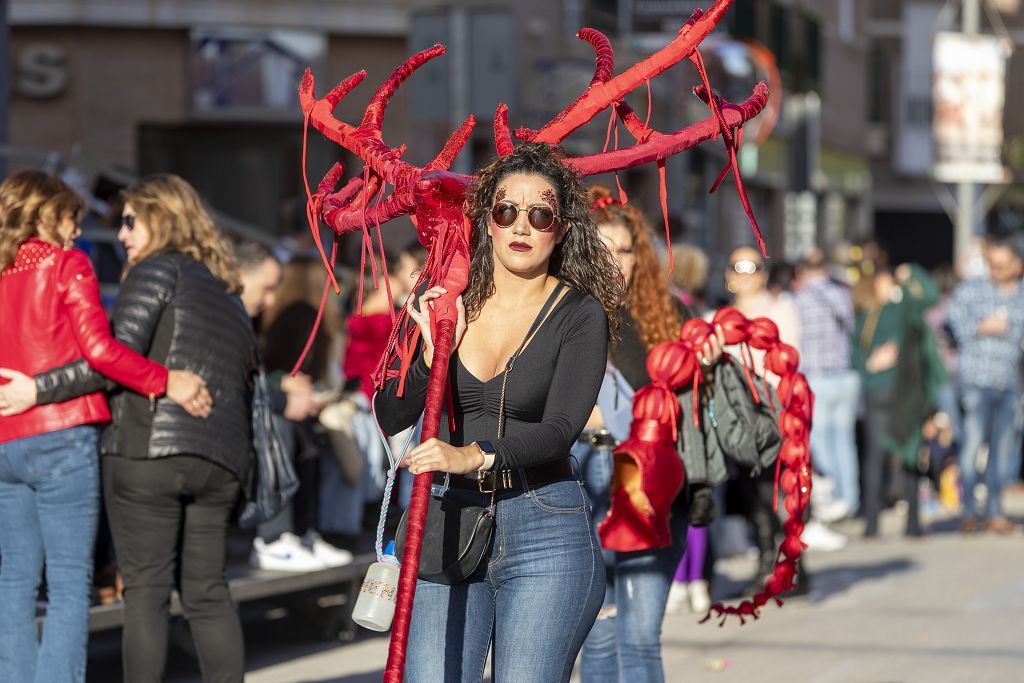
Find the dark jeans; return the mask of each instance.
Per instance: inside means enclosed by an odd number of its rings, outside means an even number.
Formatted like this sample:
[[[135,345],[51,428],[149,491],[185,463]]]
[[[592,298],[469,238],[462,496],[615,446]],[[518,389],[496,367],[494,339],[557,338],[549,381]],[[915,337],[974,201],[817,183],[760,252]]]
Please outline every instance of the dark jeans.
[[[235,683],[243,680],[244,654],[241,626],[225,580],[226,532],[240,493],[240,484],[229,471],[202,458],[180,455],[163,458],[142,460],[107,455],[103,460],[104,497],[124,586],[125,617],[122,640],[122,652],[125,680],[137,683],[160,682],[166,661],[170,597],[177,587],[206,683]]]

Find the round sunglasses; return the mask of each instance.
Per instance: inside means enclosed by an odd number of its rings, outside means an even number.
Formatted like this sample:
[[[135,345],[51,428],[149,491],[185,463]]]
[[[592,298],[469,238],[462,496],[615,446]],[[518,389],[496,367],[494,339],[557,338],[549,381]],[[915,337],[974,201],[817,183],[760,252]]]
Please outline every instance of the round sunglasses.
[[[520,212],[526,211],[529,224],[533,228],[539,231],[551,231],[555,226],[558,215],[548,206],[544,204],[536,204],[523,208],[510,201],[502,200],[493,206],[491,212],[491,218],[496,225],[503,228],[512,226],[516,221]]]
[[[121,226],[125,228],[129,231],[133,230],[135,226],[135,220],[136,216],[133,214],[126,214],[122,215],[121,222]]]

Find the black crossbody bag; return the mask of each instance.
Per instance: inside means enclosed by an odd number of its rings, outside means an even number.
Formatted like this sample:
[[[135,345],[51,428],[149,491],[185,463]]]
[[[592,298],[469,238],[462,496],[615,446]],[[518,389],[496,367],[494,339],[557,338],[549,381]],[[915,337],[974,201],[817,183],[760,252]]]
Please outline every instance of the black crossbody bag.
[[[446,474],[442,495],[431,495],[428,504],[419,564],[418,578],[435,583],[451,585],[463,582],[477,569],[491,546],[494,528],[495,491],[491,491],[491,499],[487,506],[464,503],[446,495],[451,474]],[[538,314],[517,351],[508,358],[503,374],[498,422],[497,439],[504,435],[506,389],[509,374],[516,360],[540,327],[565,286],[560,282]],[[403,515],[396,533],[396,547],[399,559],[403,556],[408,515],[408,509]]]

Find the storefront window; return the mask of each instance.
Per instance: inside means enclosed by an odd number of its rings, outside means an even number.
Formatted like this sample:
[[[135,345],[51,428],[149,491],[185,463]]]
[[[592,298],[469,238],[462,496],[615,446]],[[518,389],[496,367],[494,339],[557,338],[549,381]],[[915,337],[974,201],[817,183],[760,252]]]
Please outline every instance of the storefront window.
[[[192,35],[193,110],[198,113],[226,110],[252,110],[256,111],[277,110],[294,111],[297,105],[297,86],[306,68],[311,66],[315,71],[325,62],[327,43],[325,35],[310,32],[286,30],[216,29],[196,29]]]

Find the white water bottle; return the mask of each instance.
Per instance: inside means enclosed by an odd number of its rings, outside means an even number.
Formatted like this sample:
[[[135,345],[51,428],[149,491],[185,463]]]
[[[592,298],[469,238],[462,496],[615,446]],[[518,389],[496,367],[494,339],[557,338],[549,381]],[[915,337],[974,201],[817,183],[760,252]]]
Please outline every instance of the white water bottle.
[[[390,541],[387,546],[381,560],[370,565],[356,601],[352,617],[354,622],[367,629],[383,632],[390,629],[394,614],[400,569],[400,564],[394,553],[394,542]]]

